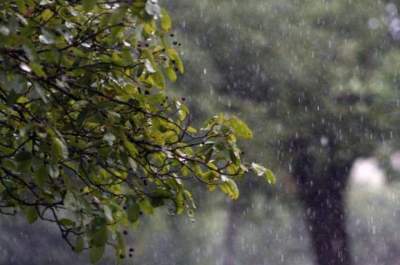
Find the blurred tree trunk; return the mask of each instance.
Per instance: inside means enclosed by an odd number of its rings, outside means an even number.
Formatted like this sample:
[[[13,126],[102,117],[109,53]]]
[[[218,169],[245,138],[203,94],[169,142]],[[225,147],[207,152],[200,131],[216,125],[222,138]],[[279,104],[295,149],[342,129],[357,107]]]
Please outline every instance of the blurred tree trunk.
[[[300,197],[304,207],[306,225],[310,235],[317,265],[352,265],[348,236],[346,229],[345,200],[344,195],[348,179],[349,170],[351,163],[337,165],[332,162],[328,162],[324,170],[318,170],[314,163],[315,159],[309,156],[304,152],[298,156],[294,164],[293,172],[296,179]]]
[[[225,231],[225,237],[223,242],[225,251],[223,261],[223,265],[234,265],[238,264],[236,261],[236,255],[235,246],[238,230],[240,215],[241,207],[239,202],[235,201],[236,202],[231,202],[229,207],[226,221],[227,223]]]
[[[322,265],[350,265],[351,262],[348,239],[346,228],[346,221],[344,209],[343,191],[335,189],[327,189],[312,193],[304,193],[301,195],[305,210],[306,224],[311,237],[314,250],[316,256],[317,264]]]

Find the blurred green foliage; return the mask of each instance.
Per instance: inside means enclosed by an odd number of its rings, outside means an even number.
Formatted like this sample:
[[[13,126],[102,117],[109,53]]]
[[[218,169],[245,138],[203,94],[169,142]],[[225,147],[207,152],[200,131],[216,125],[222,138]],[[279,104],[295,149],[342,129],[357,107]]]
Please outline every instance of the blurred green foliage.
[[[251,1],[245,4],[235,1],[214,1],[202,0],[195,3],[176,1],[172,6],[181,22],[182,35],[188,50],[202,48],[201,58],[188,56],[188,70],[198,72],[192,78],[186,77],[182,82],[187,87],[210,86],[213,93],[221,96],[220,104],[229,107],[244,117],[250,117],[254,129],[263,133],[257,134],[255,155],[261,150],[278,155],[281,165],[289,169],[290,162],[295,156],[291,143],[301,139],[307,147],[305,151],[315,160],[315,172],[324,172],[330,163],[346,164],[359,156],[369,155],[384,142],[389,142],[398,135],[398,118],[397,111],[399,99],[398,82],[399,71],[397,58],[400,54],[396,43],[389,34],[389,23],[385,7],[386,1],[321,1],[317,0],[303,1]],[[207,67],[203,74],[193,68],[199,64]],[[250,109],[243,103],[243,98],[250,102]],[[202,93],[195,89],[193,93]]]

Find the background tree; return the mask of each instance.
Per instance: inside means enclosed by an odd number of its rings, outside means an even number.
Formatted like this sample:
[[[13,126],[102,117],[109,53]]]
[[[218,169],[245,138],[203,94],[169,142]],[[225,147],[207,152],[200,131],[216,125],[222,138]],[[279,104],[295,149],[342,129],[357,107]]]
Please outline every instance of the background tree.
[[[272,180],[272,175],[263,167],[254,163],[246,164],[241,159],[241,152],[236,143],[237,138],[250,139],[253,132],[235,116],[218,115],[208,120],[200,130],[191,127],[189,112],[182,99],[168,98],[164,91],[168,79],[173,83],[184,70],[182,61],[170,38],[171,20],[166,10],[160,7],[156,1],[98,1],[94,0],[72,1],[31,1],[8,1],[0,3],[0,136],[0,209],[2,214],[14,215],[22,211],[31,224],[38,219],[56,223],[65,241],[77,252],[90,247],[90,258],[93,263],[100,260],[107,244],[114,248],[119,261],[130,255],[124,239],[128,228],[137,224],[142,214],[152,214],[153,208],[166,204],[173,213],[192,212],[195,206],[191,193],[185,185],[194,179],[211,189],[219,188],[234,200],[240,195],[234,179],[251,170]]]
[[[346,219],[344,193],[346,189],[350,168],[357,157],[371,155],[378,149],[397,138],[397,125],[398,89],[398,67],[396,61],[399,55],[398,47],[390,34],[385,8],[393,8],[393,4],[386,7],[386,1],[355,2],[351,1],[308,1],[304,2],[282,1],[253,1],[245,5],[228,1],[197,1],[196,7],[203,23],[198,23],[199,17],[193,16],[193,4],[179,2],[174,9],[183,14],[184,26],[195,30],[188,32],[188,42],[194,38],[193,46],[199,45],[209,57],[209,63],[212,75],[209,81],[222,98],[224,93],[236,94],[236,100],[242,102],[246,98],[251,104],[254,112],[261,108],[266,110],[254,115],[254,125],[264,119],[269,120],[268,127],[260,126],[264,136],[265,145],[261,139],[257,139],[258,146],[250,150],[259,155],[262,147],[281,155],[277,164],[293,176],[303,205],[318,264],[351,264],[350,249],[345,224]],[[189,34],[197,35],[207,28],[207,35],[195,38]],[[219,45],[223,41],[229,40],[229,46]],[[192,79],[186,81],[196,83],[201,81]],[[233,103],[235,99],[228,98]]]

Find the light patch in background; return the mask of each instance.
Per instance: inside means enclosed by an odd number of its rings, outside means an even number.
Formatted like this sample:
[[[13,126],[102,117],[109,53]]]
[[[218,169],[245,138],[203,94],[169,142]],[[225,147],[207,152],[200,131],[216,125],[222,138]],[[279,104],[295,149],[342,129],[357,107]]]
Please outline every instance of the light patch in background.
[[[397,171],[400,171],[400,151],[396,151],[398,152],[393,153],[390,158],[390,162],[393,169]]]
[[[373,190],[380,190],[385,186],[386,182],[386,177],[383,171],[379,166],[379,164],[376,158],[359,158],[354,163],[350,173],[350,184],[352,188],[359,188]]]

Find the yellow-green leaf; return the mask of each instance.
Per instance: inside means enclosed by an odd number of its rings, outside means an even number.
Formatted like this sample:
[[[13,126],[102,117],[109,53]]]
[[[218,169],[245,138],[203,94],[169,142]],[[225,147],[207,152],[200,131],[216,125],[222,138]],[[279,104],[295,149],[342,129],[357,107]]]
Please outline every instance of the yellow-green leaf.
[[[29,64],[29,66],[36,75],[40,77],[45,77],[46,75],[46,74],[43,69],[43,68],[40,64],[36,63],[33,63]]]
[[[276,178],[274,174],[270,169],[266,169],[265,173],[265,177],[268,183],[271,184],[275,184],[276,182]]]
[[[175,71],[173,67],[167,67],[165,70],[165,72],[167,76],[170,81],[175,82],[177,80],[177,76]]]
[[[168,32],[171,30],[172,24],[171,19],[168,13],[165,9],[162,9],[161,12],[161,27],[163,31]]]
[[[239,197],[239,190],[236,183],[232,179],[224,177],[223,180],[223,182],[219,185],[220,189],[232,199],[235,200]]]
[[[54,158],[58,161],[62,159],[67,159],[68,157],[68,151],[67,147],[64,143],[63,141],[56,137],[52,137],[52,153]]]
[[[154,210],[153,206],[152,206],[150,201],[148,199],[144,199],[139,202],[140,209],[145,213],[148,214],[153,214]]]
[[[125,146],[126,151],[128,151],[129,155],[134,158],[135,157],[138,155],[138,151],[135,145],[136,144],[134,144],[129,141],[125,139],[123,142],[124,148]]]
[[[166,51],[173,65],[177,68],[179,72],[183,74],[184,72],[184,68],[183,63],[179,55],[175,49],[171,48],[170,48]]]
[[[41,14],[41,18],[45,21],[49,20],[53,15],[54,14],[51,10],[47,8],[47,9],[44,10]]]
[[[236,116],[232,116],[225,121],[225,124],[231,128],[236,136],[245,139],[251,139],[253,136],[253,134],[251,130],[247,125],[247,124],[242,121],[237,117]]]

